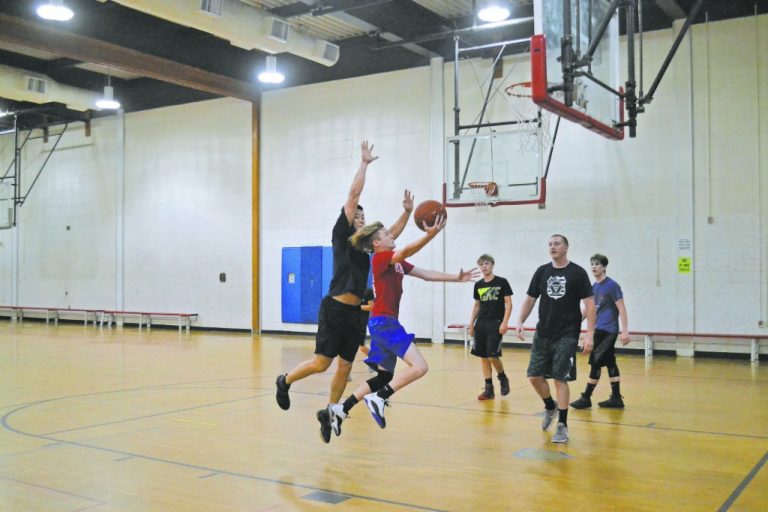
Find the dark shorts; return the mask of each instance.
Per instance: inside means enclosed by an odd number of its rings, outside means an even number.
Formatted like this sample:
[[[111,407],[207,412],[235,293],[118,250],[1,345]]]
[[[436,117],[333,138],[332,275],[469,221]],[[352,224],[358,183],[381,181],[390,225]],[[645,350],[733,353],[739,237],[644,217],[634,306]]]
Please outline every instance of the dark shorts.
[[[502,356],[502,335],[499,333],[500,321],[491,319],[479,319],[475,322],[474,329],[474,345],[470,354],[483,358],[497,358]]]
[[[563,337],[554,339],[542,337],[537,331],[534,335],[529,365],[527,371],[527,377],[544,377],[566,382],[576,380],[576,355],[578,348],[578,337]]]
[[[360,337],[360,341],[359,346],[365,346],[365,341],[367,334],[367,326],[369,318],[369,312],[367,311],[360,310],[359,315],[359,327],[360,331],[359,335]]]
[[[612,333],[598,329],[594,331],[593,345],[593,349],[589,357],[589,364],[593,366],[604,367],[615,366],[616,362],[615,355],[615,343],[619,333]]]
[[[360,311],[359,306],[348,305],[340,302],[327,295],[321,302],[318,317],[318,328],[315,353],[330,358],[338,356],[349,362],[353,362],[359,346],[364,340],[364,333],[361,338],[360,319]]]
[[[371,336],[371,344],[368,356],[364,362],[373,368],[380,367],[394,374],[397,358],[403,358],[408,349],[413,342],[415,335],[407,332],[399,323],[398,318],[378,316],[370,318],[368,326]]]

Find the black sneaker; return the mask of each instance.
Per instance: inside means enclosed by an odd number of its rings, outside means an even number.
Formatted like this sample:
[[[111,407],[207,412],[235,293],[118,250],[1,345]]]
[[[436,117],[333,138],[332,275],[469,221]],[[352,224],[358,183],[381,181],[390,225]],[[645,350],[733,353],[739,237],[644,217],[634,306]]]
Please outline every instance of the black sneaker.
[[[290,399],[288,391],[289,391],[290,385],[286,383],[285,379],[287,374],[279,375],[276,381],[276,399],[277,403],[281,409],[286,410],[290,409]]]
[[[604,408],[623,409],[625,406],[621,396],[611,396],[608,400],[598,403],[599,407]]]
[[[484,391],[479,395],[478,395],[477,399],[482,401],[494,399],[495,395],[494,390],[492,386],[485,386]]]
[[[592,403],[590,398],[585,396],[582,394],[580,398],[570,403],[570,406],[575,409],[587,409],[592,407]]]
[[[498,376],[500,384],[500,392],[502,396],[504,396],[508,395],[510,391],[509,380],[507,376],[505,375],[501,375],[499,376]]]
[[[325,409],[318,410],[316,416],[320,424],[320,434],[322,439],[325,443],[329,443],[331,439],[331,435],[332,429],[330,415],[328,409],[324,408]]]

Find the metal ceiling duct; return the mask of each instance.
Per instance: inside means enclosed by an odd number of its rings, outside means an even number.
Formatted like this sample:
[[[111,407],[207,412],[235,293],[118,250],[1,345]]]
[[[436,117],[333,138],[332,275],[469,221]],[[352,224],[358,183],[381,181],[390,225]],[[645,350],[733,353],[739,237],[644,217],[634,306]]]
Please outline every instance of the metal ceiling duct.
[[[257,49],[273,54],[288,52],[327,66],[333,66],[339,59],[339,47],[329,42],[314,38],[295,30],[288,22],[265,11],[235,0],[111,0],[126,7],[178,24],[206,32],[229,41],[234,45],[248,50]]]
[[[24,101],[41,104],[51,102],[57,102],[65,104],[72,110],[83,111],[96,108],[94,103],[101,97],[99,93],[58,83],[46,75],[0,64],[0,96],[18,101]]]

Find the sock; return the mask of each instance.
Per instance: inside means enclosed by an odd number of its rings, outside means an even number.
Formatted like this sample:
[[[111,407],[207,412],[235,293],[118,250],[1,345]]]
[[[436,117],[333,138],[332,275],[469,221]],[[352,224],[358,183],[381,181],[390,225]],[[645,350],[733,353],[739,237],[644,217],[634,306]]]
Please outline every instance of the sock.
[[[596,386],[596,384],[588,383],[586,387],[585,391],[583,394],[585,398],[590,398]]]
[[[352,407],[358,403],[358,399],[356,398],[354,394],[348,398],[344,401],[343,406],[343,410],[345,414],[348,414]]]
[[[389,398],[396,391],[388,384],[381,389],[377,392],[377,396],[385,400]]]
[[[545,409],[549,410],[553,410],[557,407],[554,401],[551,396],[550,397],[543,399],[545,405]]]
[[[567,423],[568,409],[559,409],[559,417],[558,422],[563,424],[567,426]]]
[[[487,388],[491,388],[493,387],[492,380],[491,378],[487,378],[486,380],[485,378],[485,387]]]
[[[619,398],[621,397],[620,390],[620,381],[616,381],[618,382],[611,382],[612,396],[615,397]]]
[[[498,377],[499,381],[502,381],[507,378],[506,374],[503,371],[499,373],[498,374],[497,379]]]

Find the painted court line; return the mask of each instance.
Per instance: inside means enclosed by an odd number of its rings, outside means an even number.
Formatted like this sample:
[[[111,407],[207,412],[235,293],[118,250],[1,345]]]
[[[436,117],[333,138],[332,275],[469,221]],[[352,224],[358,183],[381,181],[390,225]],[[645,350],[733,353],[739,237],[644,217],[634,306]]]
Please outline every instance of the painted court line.
[[[766,452],[757,464],[753,468],[750,472],[742,481],[728,498],[718,510],[718,512],[727,512],[743,491],[749,484],[765,464],[768,459],[768,452]]]

